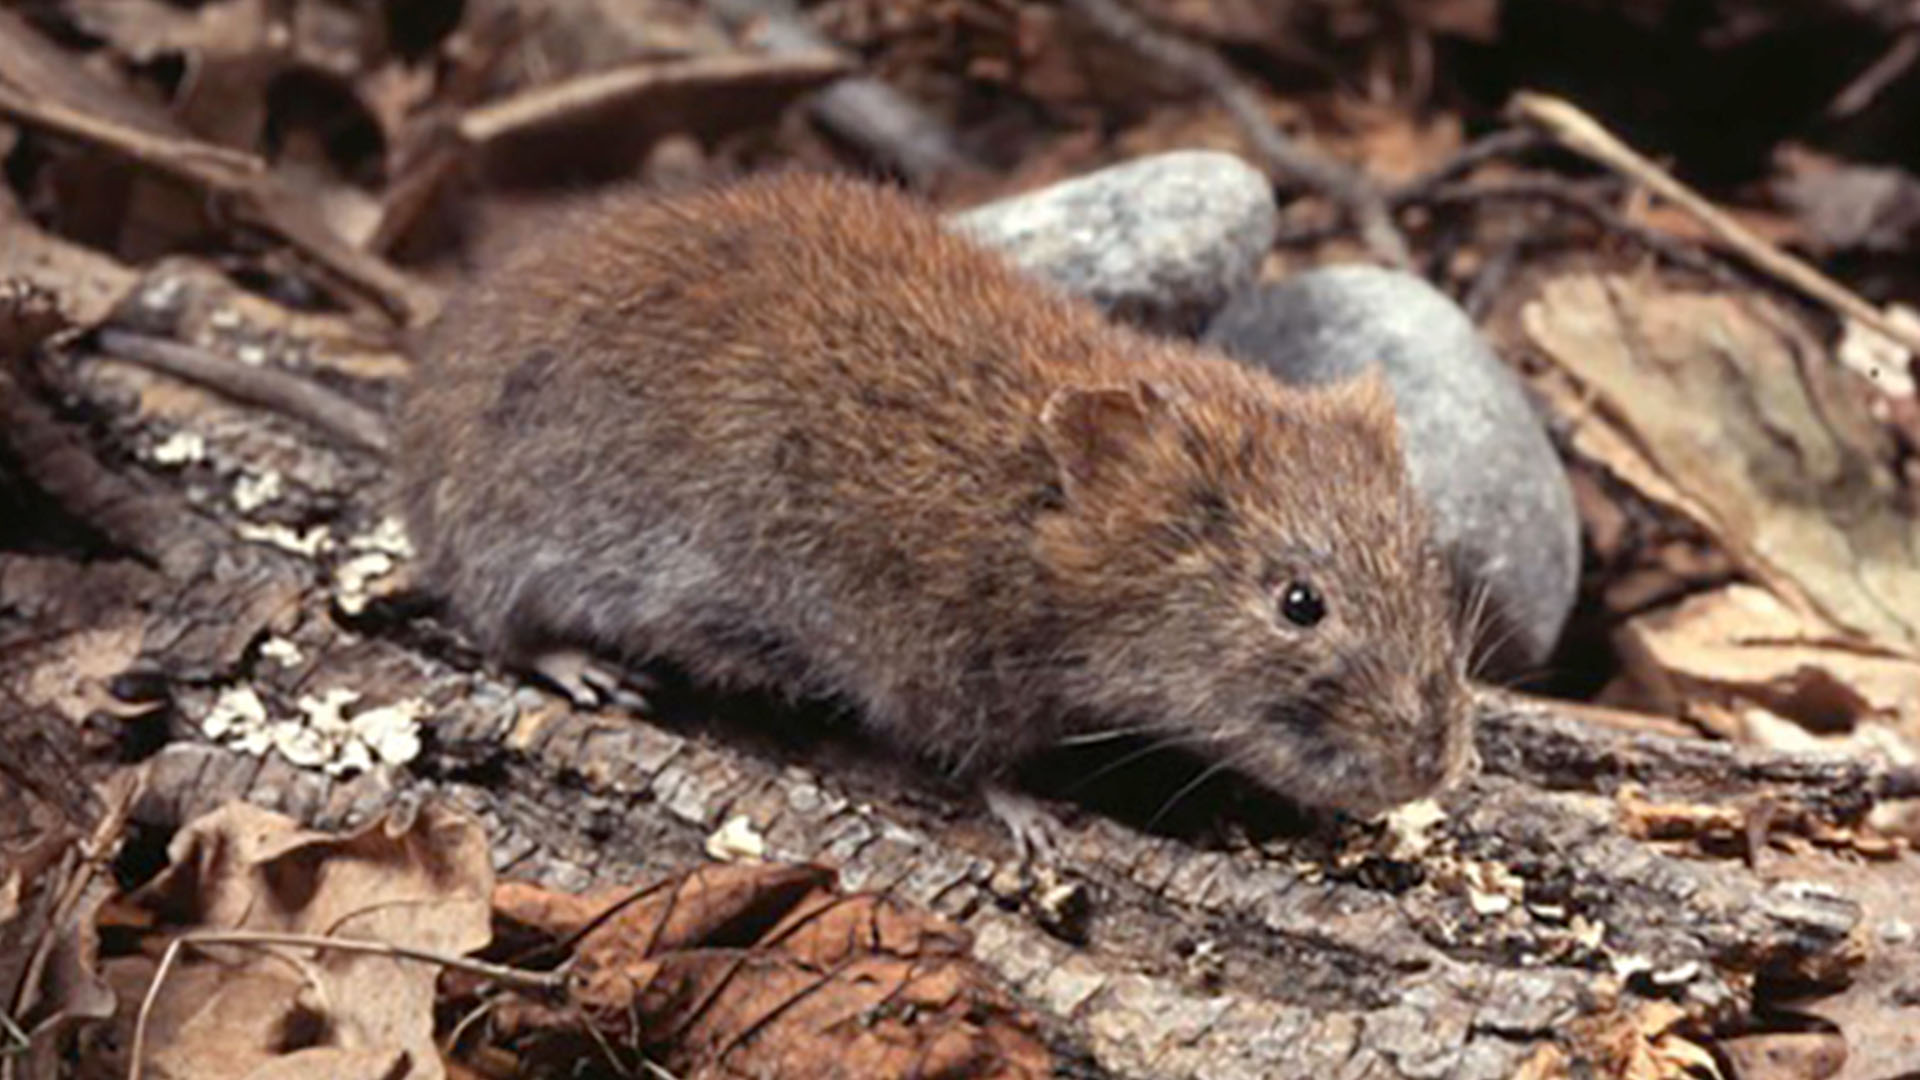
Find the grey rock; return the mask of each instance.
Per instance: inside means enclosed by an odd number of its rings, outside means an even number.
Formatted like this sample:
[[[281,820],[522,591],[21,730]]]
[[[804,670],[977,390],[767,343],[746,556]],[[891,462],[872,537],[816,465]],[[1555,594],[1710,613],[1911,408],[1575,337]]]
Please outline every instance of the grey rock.
[[[1168,333],[1196,334],[1227,299],[1250,283],[1274,238],[1277,212],[1268,178],[1235,156],[1211,151],[1177,151],[1142,158],[954,215],[948,221],[956,228],[1009,255],[1021,268],[1094,302],[1116,318]]]
[[[1393,390],[1411,476],[1433,509],[1438,537],[1462,572],[1462,586],[1485,585],[1492,610],[1491,640],[1506,640],[1493,662],[1495,675],[1538,668],[1550,655],[1575,601],[1580,559],[1580,528],[1564,470],[1515,374],[1500,361],[1459,306],[1419,277],[1369,266],[1324,268],[1242,294],[1221,311],[1208,330],[1205,340],[1292,383],[1314,384],[1352,377],[1378,364]]]

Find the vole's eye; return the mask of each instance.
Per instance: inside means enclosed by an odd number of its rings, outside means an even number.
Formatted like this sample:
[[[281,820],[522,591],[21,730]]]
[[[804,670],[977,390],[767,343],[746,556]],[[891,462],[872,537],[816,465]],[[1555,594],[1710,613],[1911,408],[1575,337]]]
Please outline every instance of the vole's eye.
[[[1311,585],[1301,581],[1294,581],[1286,584],[1280,591],[1279,606],[1281,614],[1290,622],[1301,627],[1310,627],[1321,621],[1326,613],[1325,603],[1318,591]]]

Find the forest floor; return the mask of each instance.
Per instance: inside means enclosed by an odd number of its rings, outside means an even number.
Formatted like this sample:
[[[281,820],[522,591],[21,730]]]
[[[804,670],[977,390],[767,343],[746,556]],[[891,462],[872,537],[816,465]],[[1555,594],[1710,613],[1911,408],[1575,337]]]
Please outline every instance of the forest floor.
[[[1533,0],[827,0],[796,10],[769,0],[50,0],[0,8],[0,1077],[782,1076],[1561,1077],[1891,1080],[1920,1074],[1920,772],[1920,423],[1914,358],[1920,355],[1920,28],[1904,4]],[[1272,179],[1280,220],[1260,280],[1358,260],[1415,272],[1459,304],[1525,386],[1570,482],[1582,540],[1578,598],[1557,650],[1519,686],[1481,696],[1478,774],[1439,800],[1381,822],[1305,821],[1228,784],[1163,816],[1167,791],[1123,771],[1112,792],[1071,792],[1060,862],[1035,881],[973,801],[821,724],[767,726],[767,705],[671,691],[646,712],[584,709],[482,663],[456,634],[403,608],[408,543],[387,509],[386,422],[410,369],[407,338],[539,209],[618,182],[674,187],[792,166],[887,178],[947,208],[972,207],[1162,150],[1232,152]]]

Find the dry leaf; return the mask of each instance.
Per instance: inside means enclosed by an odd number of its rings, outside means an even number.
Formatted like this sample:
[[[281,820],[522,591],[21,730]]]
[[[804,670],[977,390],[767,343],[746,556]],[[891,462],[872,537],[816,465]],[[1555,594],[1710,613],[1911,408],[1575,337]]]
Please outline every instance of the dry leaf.
[[[971,940],[956,926],[877,895],[842,896],[832,890],[833,874],[820,868],[731,864],[707,867],[622,898],[565,898],[526,886],[503,885],[497,895],[504,917],[566,937],[613,910],[578,942],[573,956],[573,1009],[502,1008],[498,1018],[509,1031],[564,1036],[584,1012],[600,1044],[622,1047],[683,1077],[814,1076],[1036,1077],[1049,1074],[1051,1059],[1029,1019],[966,956]]]
[[[489,941],[488,917],[492,875],[485,838],[475,821],[431,804],[406,821],[393,815],[352,834],[333,836],[300,829],[289,818],[234,802],[193,822],[173,839],[170,867],[135,897],[169,929],[274,931],[382,942],[452,955],[468,953]],[[427,963],[325,949],[220,946],[189,950],[160,992],[149,1032],[148,1076],[192,1078],[306,1076],[437,1078],[443,1073],[432,1035],[437,968]]]
[[[1896,485],[1874,423],[1847,381],[1808,338],[1762,301],[1708,293],[1664,291],[1648,280],[1578,274],[1552,279],[1521,315],[1530,337],[1549,358],[1593,391],[1599,410],[1569,419],[1579,426],[1608,425],[1641,454],[1659,482],[1640,485],[1633,468],[1615,470],[1623,481],[1691,516],[1752,575],[1791,605],[1896,653],[1920,656],[1920,530],[1895,502]]]
[[[95,854],[116,848],[125,832],[125,815],[138,785],[123,773],[96,792],[57,790],[75,783],[78,769],[42,752],[23,754],[25,734],[38,724],[66,724],[62,718],[0,699],[0,755],[0,882],[0,1012],[17,1027],[0,1031],[0,1066],[17,1048],[10,1037],[15,1029],[27,1037],[18,1076],[56,1076],[58,1062],[69,1058],[73,1035],[113,1016],[117,998],[99,970],[98,911],[114,890],[109,867]],[[42,775],[20,783],[14,768],[35,768]],[[66,805],[45,798],[54,791]]]
[[[1839,635],[1819,619],[1795,611],[1766,591],[1751,585],[1736,585],[1689,598],[1680,604],[1631,620],[1617,634],[1624,661],[1642,683],[1660,695],[1659,705],[1675,711],[1694,703],[1732,698],[1794,720],[1805,730],[1824,734],[1852,733],[1871,723],[1888,724],[1910,737],[1920,734],[1920,661],[1904,655],[1873,651]],[[1793,751],[1816,749],[1809,738],[1787,746],[1766,725],[1747,725],[1742,736],[1772,748]],[[1830,750],[1883,748],[1888,740],[1861,731],[1851,745],[1828,745]]]

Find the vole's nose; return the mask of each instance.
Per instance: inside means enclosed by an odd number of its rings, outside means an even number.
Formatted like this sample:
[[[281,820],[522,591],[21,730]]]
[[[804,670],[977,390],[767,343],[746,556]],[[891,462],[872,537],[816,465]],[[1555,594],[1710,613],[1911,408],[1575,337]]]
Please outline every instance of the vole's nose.
[[[1430,752],[1425,759],[1427,780],[1437,788],[1452,783],[1466,771],[1472,756],[1472,727],[1469,714],[1470,702],[1465,689],[1450,678],[1438,677],[1429,681],[1424,690],[1425,721],[1430,740]]]

